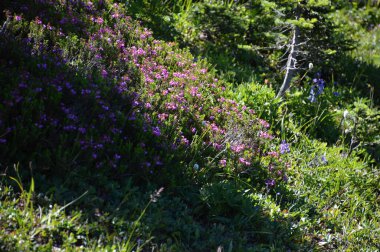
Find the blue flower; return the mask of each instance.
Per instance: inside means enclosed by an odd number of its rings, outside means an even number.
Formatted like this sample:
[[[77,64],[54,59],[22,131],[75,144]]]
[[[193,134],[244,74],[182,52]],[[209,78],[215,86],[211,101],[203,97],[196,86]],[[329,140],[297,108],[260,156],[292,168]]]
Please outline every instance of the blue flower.
[[[314,78],[313,81],[314,84],[312,86],[310,91],[310,95],[308,99],[313,103],[317,101],[316,97],[321,94],[323,93],[326,84],[325,81],[321,78],[320,77],[320,73],[317,73],[317,78]]]
[[[317,95],[319,95],[323,93],[325,87],[325,83],[324,80],[320,79],[319,79],[317,84],[318,90]]]
[[[326,157],[325,154],[321,156],[321,160],[323,165],[326,165],[328,162]]]
[[[290,152],[290,148],[288,142],[287,144],[285,140],[284,139],[280,145],[280,153],[282,154]]]
[[[307,98],[311,101],[309,102],[313,102],[312,103],[316,102],[316,94],[314,90],[315,86],[312,86],[311,90],[310,91],[310,96]]]

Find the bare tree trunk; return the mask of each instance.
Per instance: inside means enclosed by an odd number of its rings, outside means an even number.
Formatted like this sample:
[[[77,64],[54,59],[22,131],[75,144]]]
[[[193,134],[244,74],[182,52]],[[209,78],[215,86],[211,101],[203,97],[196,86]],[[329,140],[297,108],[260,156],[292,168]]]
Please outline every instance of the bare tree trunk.
[[[300,30],[298,26],[294,25],[293,26],[293,36],[292,41],[290,46],[290,50],[286,66],[286,72],[284,80],[282,85],[276,97],[279,98],[279,97],[283,97],[285,93],[290,86],[291,81],[294,75],[297,70],[296,62],[297,62],[296,56],[298,51],[296,47],[299,45],[299,40]],[[297,21],[298,19],[298,14],[297,16]]]

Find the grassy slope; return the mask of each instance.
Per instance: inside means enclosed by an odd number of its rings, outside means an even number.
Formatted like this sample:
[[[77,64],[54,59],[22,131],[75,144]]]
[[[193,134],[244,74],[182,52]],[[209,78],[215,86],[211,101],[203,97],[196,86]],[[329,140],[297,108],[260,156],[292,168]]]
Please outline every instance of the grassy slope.
[[[148,186],[143,173],[130,179],[119,178],[111,173],[100,171],[94,172],[90,169],[77,167],[62,178],[55,178],[43,171],[34,175],[36,187],[24,188],[14,183],[12,189],[10,176],[17,177],[10,167],[1,184],[0,245],[5,250],[50,250],[57,248],[84,250],[115,250],[130,251],[134,245],[147,243],[144,247],[165,251],[204,251],[215,250],[220,245],[229,251],[265,250],[361,250],[376,251],[380,241],[379,232],[379,168],[363,151],[354,151],[349,155],[347,146],[329,147],[319,141],[311,139],[297,125],[297,118],[292,118],[280,111],[271,119],[274,123],[284,117],[292,152],[287,157],[291,164],[287,173],[288,183],[281,183],[273,190],[248,181],[266,179],[266,177],[248,178],[243,173],[226,171],[208,174],[206,168],[198,172],[193,162],[185,166],[176,161],[170,164],[190,171],[178,176],[169,176],[169,180],[155,175],[149,177]],[[151,204],[151,196],[163,182],[166,188],[156,204]],[[211,154],[205,151],[194,160],[198,163],[202,162],[206,167],[214,165],[206,161]],[[83,198],[69,206],[65,205],[78,197],[85,191],[89,191]],[[189,155],[180,155],[187,150],[179,149],[177,158],[187,160]],[[262,91],[270,98],[272,90]],[[30,65],[36,68],[39,59]],[[207,179],[211,175],[222,179]],[[296,106],[304,100],[297,98]],[[142,150],[137,149],[133,154],[138,155]],[[263,109],[263,116],[270,114]],[[49,199],[40,192],[47,192]],[[55,202],[67,207],[61,208]],[[144,157],[140,157],[139,161],[144,161]],[[267,101],[263,98],[262,106]],[[191,154],[200,152],[196,149]],[[143,211],[148,204],[147,212]]]

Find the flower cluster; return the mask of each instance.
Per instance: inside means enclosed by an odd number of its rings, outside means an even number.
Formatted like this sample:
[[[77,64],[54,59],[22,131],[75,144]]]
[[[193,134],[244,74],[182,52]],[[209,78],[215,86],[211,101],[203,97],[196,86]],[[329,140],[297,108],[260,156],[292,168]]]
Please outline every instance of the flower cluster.
[[[313,84],[310,91],[310,95],[308,99],[313,103],[314,103],[317,101],[317,97],[321,94],[323,93],[326,84],[325,82],[320,76],[319,72],[316,79],[315,77],[313,80]]]
[[[237,172],[255,171],[257,166],[268,165],[269,180],[284,178],[282,160],[274,150],[278,141],[269,130],[270,125],[264,120],[257,118],[254,111],[234,100],[230,99],[222,82],[214,77],[205,61],[194,62],[191,54],[179,49],[175,44],[154,40],[151,32],[124,15],[124,5],[104,1],[105,9],[97,9],[89,2],[81,6],[71,4],[67,6],[49,1],[42,1],[38,3],[53,11],[64,7],[69,9],[68,14],[57,22],[55,15],[37,13],[35,17],[27,19],[25,14],[17,14],[9,26],[10,32],[17,33],[22,38],[19,42],[25,49],[25,58],[33,59],[37,67],[25,64],[21,66],[22,75],[12,80],[10,85],[0,94],[2,106],[7,108],[0,113],[0,144],[11,142],[21,151],[20,144],[33,145],[35,151],[46,152],[48,161],[54,159],[69,166],[83,162],[92,162],[98,168],[104,167],[125,168],[154,173],[162,168],[171,151],[176,151],[182,161],[192,161],[186,153],[200,150],[215,158],[197,160],[201,167],[227,167]],[[289,151],[289,146],[283,142],[280,146],[281,154]],[[16,69],[10,62],[6,67],[11,71]],[[58,146],[56,150],[51,150],[50,145]],[[12,151],[4,151],[4,158]],[[74,154],[78,156],[73,160],[69,159]],[[68,154],[62,154],[62,150],[66,150]],[[261,162],[263,157],[269,162]]]

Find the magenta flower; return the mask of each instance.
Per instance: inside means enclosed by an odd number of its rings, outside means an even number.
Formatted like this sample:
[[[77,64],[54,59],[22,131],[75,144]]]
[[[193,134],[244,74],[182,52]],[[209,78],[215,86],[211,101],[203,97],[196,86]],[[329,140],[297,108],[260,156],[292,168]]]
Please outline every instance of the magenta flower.
[[[99,24],[103,24],[104,20],[100,17],[99,17],[95,19],[95,22]]]
[[[239,159],[239,162],[247,166],[251,165],[251,163],[243,158],[241,156]]]
[[[231,146],[231,150],[236,153],[238,153],[242,151],[243,149],[244,151],[245,145],[243,144],[239,145],[233,145]]]

